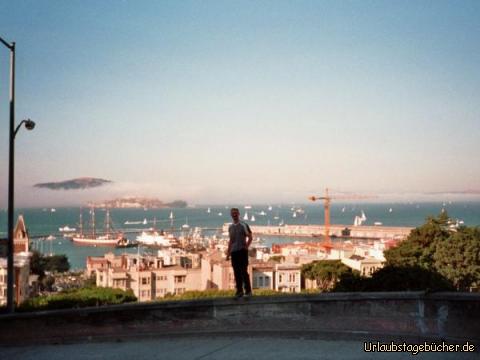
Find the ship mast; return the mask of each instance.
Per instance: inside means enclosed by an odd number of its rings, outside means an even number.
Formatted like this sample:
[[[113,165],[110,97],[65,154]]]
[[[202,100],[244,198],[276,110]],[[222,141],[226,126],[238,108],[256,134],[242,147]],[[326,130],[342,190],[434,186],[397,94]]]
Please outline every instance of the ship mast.
[[[106,210],[105,225],[105,230],[107,239],[109,239],[110,231],[110,215],[108,207]]]
[[[95,208],[96,207],[92,206],[91,214],[92,218],[91,216],[92,230],[92,237],[94,240],[96,235],[95,232]]]
[[[79,223],[80,237],[83,237],[83,219],[82,214],[83,210],[81,207],[80,212],[79,219]]]

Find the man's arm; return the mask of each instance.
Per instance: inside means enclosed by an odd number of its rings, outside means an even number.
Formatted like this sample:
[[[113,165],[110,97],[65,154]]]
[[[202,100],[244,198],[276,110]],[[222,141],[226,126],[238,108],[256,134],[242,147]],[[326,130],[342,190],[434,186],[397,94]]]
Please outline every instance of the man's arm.
[[[249,248],[252,242],[253,238],[253,234],[249,226],[246,228],[248,229],[247,236],[247,249]]]
[[[229,238],[228,247],[226,251],[226,258],[228,261],[231,255],[232,241],[232,237],[230,236]],[[229,235],[230,233],[230,227],[229,229]]]
[[[228,247],[226,251],[226,259],[229,260],[231,253],[232,242],[230,238],[228,245]]]

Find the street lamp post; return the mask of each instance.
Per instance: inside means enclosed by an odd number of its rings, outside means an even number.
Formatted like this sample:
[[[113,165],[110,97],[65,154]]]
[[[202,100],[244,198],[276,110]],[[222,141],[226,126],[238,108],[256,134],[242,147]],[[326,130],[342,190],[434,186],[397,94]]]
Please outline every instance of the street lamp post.
[[[0,37],[0,42],[10,50],[10,105],[9,109],[10,113],[9,119],[10,124],[9,129],[9,168],[8,191],[8,227],[7,264],[7,310],[10,314],[14,312],[14,232],[13,226],[14,218],[14,140],[17,132],[23,123],[28,130],[34,129],[35,123],[29,119],[27,120],[23,120],[15,129],[15,42],[9,43]]]

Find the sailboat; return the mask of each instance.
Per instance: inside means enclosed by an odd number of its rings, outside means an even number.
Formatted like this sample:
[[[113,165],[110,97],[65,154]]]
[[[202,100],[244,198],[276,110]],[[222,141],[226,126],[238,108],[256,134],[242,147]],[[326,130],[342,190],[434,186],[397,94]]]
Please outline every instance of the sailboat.
[[[272,207],[271,204],[268,208],[268,211],[272,211]]]
[[[182,225],[182,228],[187,229],[191,226],[188,225],[188,217],[186,217],[186,223]]]
[[[361,226],[367,219],[365,214],[363,210],[362,209],[361,216],[355,216],[354,221],[354,226]]]
[[[248,212],[246,212],[243,218],[244,220],[248,220],[249,216],[248,218]]]
[[[93,206],[90,212],[91,216],[91,233],[87,235],[83,233],[82,214],[80,212],[80,233],[73,236],[72,241],[77,244],[81,245],[98,246],[96,245],[111,246],[115,246],[120,241],[124,238],[123,233],[114,231],[111,220],[109,209],[107,207],[106,212],[104,226],[104,234],[99,236],[96,232],[95,223],[95,209]]]
[[[362,214],[361,218],[362,222],[366,221],[367,219],[367,218],[363,210],[362,209]]]
[[[207,213],[211,213],[211,211],[210,207],[208,207],[207,212]]]
[[[292,215],[293,218],[296,218],[297,214],[295,210]]]
[[[252,215],[250,221],[255,222],[255,218],[254,215]]]

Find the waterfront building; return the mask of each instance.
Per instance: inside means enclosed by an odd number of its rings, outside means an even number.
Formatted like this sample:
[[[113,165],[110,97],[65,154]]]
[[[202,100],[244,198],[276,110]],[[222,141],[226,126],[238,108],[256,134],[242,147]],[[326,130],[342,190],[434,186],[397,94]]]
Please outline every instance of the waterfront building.
[[[275,285],[274,287],[276,291],[297,293],[301,292],[301,264],[283,263],[275,265]]]
[[[252,276],[253,280],[252,285],[252,289],[262,289],[275,290],[275,262],[269,262],[255,261],[252,265]]]
[[[132,290],[139,301],[150,301],[170,295],[182,294],[186,291],[201,290],[201,272],[199,254],[190,254],[173,251],[174,257],[170,252],[166,266],[164,257],[146,255],[125,254],[117,256],[110,252],[101,257],[87,257],[86,276],[96,276],[96,286],[116,288],[124,290]]]
[[[29,240],[28,233],[23,216],[19,215],[14,231],[14,300],[17,306],[18,305],[27,299],[30,295],[29,281],[30,273],[30,260],[31,254],[29,251]],[[7,301],[7,286],[8,278],[6,250],[6,241],[2,241],[2,257],[0,257],[0,305],[5,305]]]
[[[223,251],[214,250],[213,251],[209,251],[203,254],[201,262],[202,275],[201,278],[201,288],[204,289],[231,290],[235,289],[235,281],[234,274],[230,260],[227,261]],[[252,274],[251,263],[248,267],[248,272],[250,276],[250,280],[252,281]]]
[[[358,255],[353,255],[348,258],[342,258],[341,260],[344,264],[353,269],[359,271],[362,276],[370,277],[375,271],[383,267],[383,260],[378,259],[374,257],[365,257]]]

